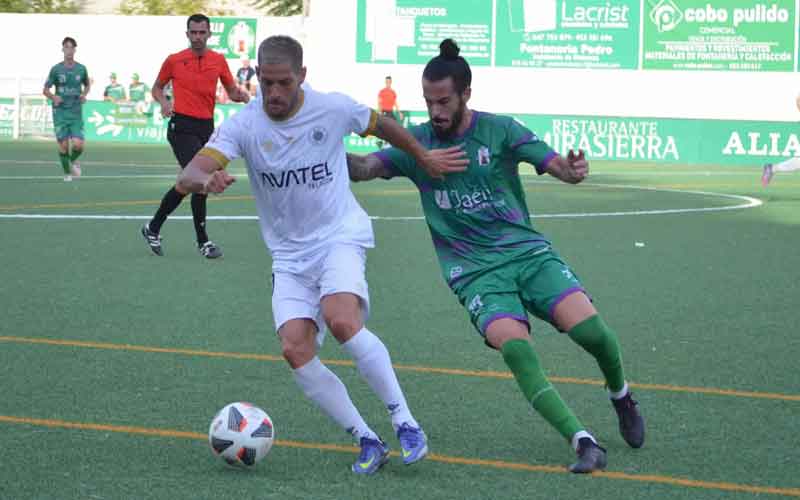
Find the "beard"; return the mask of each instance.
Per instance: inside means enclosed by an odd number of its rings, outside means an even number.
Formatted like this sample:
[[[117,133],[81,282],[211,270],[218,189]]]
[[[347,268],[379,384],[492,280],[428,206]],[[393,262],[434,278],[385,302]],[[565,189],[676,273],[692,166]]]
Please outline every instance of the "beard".
[[[464,115],[465,106],[462,103],[452,116],[448,127],[444,127],[439,125],[433,121],[431,122],[434,133],[438,139],[444,141],[449,140],[455,137]]]

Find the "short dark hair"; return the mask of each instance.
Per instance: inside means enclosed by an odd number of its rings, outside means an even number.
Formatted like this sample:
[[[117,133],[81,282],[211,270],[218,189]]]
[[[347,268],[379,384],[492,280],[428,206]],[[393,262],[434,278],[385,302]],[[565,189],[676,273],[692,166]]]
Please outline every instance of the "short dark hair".
[[[210,20],[207,16],[203,14],[198,13],[190,16],[187,20],[187,30],[189,30],[189,25],[191,22],[200,23],[206,23],[210,30]]]
[[[62,41],[62,46],[66,44],[67,43],[71,43],[73,47],[77,47],[77,44],[74,38],[70,37],[65,37]]]
[[[392,77],[389,75],[388,74],[385,78],[385,79],[392,80]]]
[[[300,71],[303,66],[303,50],[301,44],[292,37],[284,35],[273,35],[261,42],[258,51],[258,65],[261,66],[265,64],[288,62],[294,71]]]
[[[471,70],[468,63],[463,57],[459,56],[460,49],[452,39],[449,38],[442,41],[440,45],[440,54],[429,61],[423,71],[423,78],[431,82],[440,81],[450,76],[453,80],[455,91],[460,94],[471,85]]]

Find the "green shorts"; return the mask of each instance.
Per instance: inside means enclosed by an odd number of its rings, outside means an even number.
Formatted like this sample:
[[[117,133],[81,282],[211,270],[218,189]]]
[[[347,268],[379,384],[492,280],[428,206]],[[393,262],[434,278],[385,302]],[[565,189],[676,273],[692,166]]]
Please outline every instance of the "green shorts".
[[[82,117],[71,117],[67,118],[59,117],[58,118],[54,117],[54,128],[56,139],[60,142],[70,138],[84,139],[84,126]]]
[[[576,275],[551,247],[545,247],[534,251],[523,258],[509,262],[480,275],[456,292],[460,302],[467,310],[473,325],[481,335],[485,336],[486,327],[493,321],[502,318],[512,318],[524,323],[530,328],[527,312],[554,325],[553,313],[556,306],[565,298],[573,293],[585,291]]]

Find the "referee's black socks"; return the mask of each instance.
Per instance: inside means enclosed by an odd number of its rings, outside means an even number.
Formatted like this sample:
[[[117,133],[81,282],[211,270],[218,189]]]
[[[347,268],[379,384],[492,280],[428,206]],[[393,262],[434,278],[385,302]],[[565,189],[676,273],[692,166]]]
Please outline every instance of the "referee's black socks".
[[[206,225],[207,203],[207,195],[203,194],[193,193],[191,199],[191,205],[194,225],[197,237],[198,246],[201,246],[206,243],[209,239],[205,229]]]
[[[164,195],[164,196],[158,209],[153,218],[149,224],[149,229],[154,233],[159,234],[161,227],[168,217],[180,204],[184,196],[177,191],[174,186]]]

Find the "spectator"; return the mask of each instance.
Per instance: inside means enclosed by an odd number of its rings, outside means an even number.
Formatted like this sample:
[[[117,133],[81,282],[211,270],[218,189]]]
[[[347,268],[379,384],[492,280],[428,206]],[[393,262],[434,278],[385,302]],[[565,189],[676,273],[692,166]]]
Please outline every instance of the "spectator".
[[[237,83],[241,89],[253,95],[254,87],[251,83],[252,78],[255,74],[255,70],[251,67],[249,58],[246,57],[241,59],[242,67],[236,72]]]
[[[402,121],[403,117],[397,104],[397,97],[396,93],[392,88],[392,76],[386,76],[385,81],[385,87],[380,90],[378,94],[378,110],[379,114],[396,121]],[[379,148],[384,148],[384,141],[378,140],[376,142]]]
[[[397,101],[397,94],[392,88],[392,76],[386,76],[385,81],[385,87],[380,90],[378,94],[378,110],[380,114],[388,117],[397,121],[403,121],[403,115],[398,106]]]

